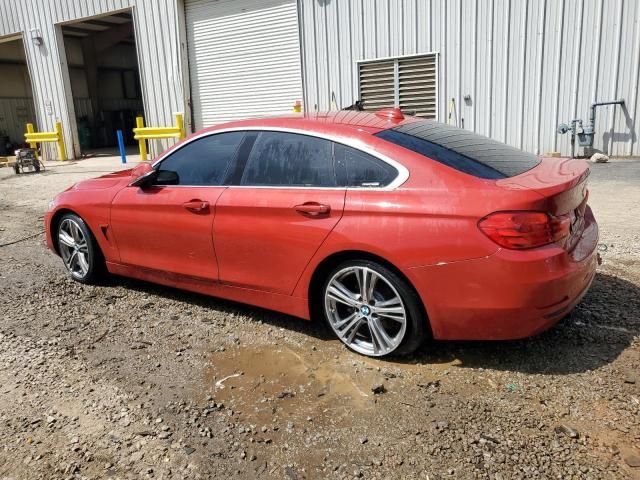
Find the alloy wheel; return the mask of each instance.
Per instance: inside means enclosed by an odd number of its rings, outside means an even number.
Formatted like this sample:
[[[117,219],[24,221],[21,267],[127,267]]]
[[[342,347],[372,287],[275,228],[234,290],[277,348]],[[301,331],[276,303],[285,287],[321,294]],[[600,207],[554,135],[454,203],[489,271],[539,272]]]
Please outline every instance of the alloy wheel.
[[[90,266],[88,240],[77,222],[69,218],[65,218],[61,223],[58,232],[58,243],[61,254],[66,267],[73,276],[80,279],[84,278],[88,274]]]
[[[328,283],[324,293],[325,311],[330,325],[342,342],[355,351],[368,356],[381,356],[389,354],[398,348],[402,342],[407,328],[407,314],[404,303],[398,291],[389,280],[380,273],[368,267],[362,266],[349,266],[335,273]]]

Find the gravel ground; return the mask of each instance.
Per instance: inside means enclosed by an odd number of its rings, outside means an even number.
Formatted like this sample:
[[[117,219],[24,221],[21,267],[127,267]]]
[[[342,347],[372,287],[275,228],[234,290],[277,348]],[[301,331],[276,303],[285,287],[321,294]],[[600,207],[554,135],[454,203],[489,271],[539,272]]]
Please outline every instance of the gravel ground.
[[[44,248],[41,235],[0,249],[0,479],[153,478],[166,479],[201,478],[473,478],[640,479],[640,216],[640,161],[619,161],[592,166],[591,204],[600,223],[602,263],[592,289],[574,312],[550,331],[535,338],[513,342],[432,342],[413,358],[387,361],[370,360],[347,351],[320,326],[255,308],[116,277],[97,288],[69,281],[60,260]],[[117,159],[103,158],[49,165],[45,174],[16,176],[8,169],[0,169],[0,245],[40,232],[46,203],[53,195],[75,181],[118,168]]]

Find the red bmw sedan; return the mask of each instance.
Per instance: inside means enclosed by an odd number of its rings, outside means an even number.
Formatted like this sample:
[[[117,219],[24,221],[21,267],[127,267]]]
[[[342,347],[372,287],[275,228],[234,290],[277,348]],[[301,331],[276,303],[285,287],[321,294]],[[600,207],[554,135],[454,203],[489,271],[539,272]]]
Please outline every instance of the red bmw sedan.
[[[105,272],[135,278],[267,308],[306,319],[322,318],[348,348],[367,356],[403,355],[415,351],[427,338],[491,340],[524,338],[547,329],[570,311],[590,288],[596,268],[598,228],[587,202],[588,165],[580,159],[541,158],[465,130],[404,115],[396,108],[374,113],[347,111],[296,117],[247,120],[204,129],[161,154],[154,163],[76,183],[53,200],[45,218],[48,247],[62,258],[73,280],[85,283],[95,282]]]

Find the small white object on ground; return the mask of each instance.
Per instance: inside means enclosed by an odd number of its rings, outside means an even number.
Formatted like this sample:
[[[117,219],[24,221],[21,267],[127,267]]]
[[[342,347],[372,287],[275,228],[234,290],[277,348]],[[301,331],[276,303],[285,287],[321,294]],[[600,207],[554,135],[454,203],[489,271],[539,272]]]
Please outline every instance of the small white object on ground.
[[[243,374],[239,373],[236,373],[223,378],[215,383],[216,388],[223,389],[225,388],[225,385],[222,384],[228,379],[241,376]]]

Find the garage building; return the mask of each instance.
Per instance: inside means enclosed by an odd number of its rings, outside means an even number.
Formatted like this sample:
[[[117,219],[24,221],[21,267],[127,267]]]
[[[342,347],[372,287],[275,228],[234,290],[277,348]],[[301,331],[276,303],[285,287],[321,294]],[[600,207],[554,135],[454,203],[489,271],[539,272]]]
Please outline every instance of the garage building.
[[[454,124],[535,153],[570,152],[569,136],[557,134],[558,125],[579,118],[587,123],[592,102],[624,99],[624,104],[598,107],[596,116],[594,150],[617,156],[640,156],[635,119],[639,109],[640,29],[640,4],[635,0],[55,0],[3,0],[0,9],[0,150],[21,142],[25,123],[34,122],[38,131],[52,130],[56,120],[62,121],[69,156],[76,157],[91,150],[114,147],[116,129],[123,129],[130,142],[134,116],[143,115],[147,125],[172,125],[174,112],[184,112],[187,131],[239,118],[288,113],[298,100],[306,111],[340,109],[361,101],[367,110],[396,105],[413,114]],[[171,142],[153,141],[150,150],[156,153]],[[48,156],[55,156],[53,149],[44,148]]]

